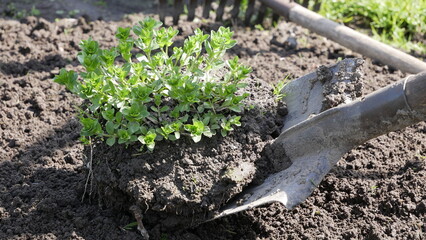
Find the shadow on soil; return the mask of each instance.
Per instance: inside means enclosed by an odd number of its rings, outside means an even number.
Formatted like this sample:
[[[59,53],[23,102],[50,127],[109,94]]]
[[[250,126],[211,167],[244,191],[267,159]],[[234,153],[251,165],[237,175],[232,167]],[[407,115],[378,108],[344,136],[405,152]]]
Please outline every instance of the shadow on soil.
[[[142,239],[137,231],[124,231],[123,227],[136,220],[126,212],[118,212],[114,210],[100,207],[96,202],[81,201],[83,195],[86,178],[86,173],[82,146],[78,142],[80,125],[76,119],[71,119],[67,123],[48,134],[40,138],[38,142],[21,149],[18,153],[0,163],[0,239],[13,238],[26,238],[30,239],[43,237],[65,239],[79,237],[88,239],[116,239]],[[245,231],[254,227],[249,217],[244,214],[240,214],[204,224],[196,228],[187,230],[177,234],[187,236],[193,236],[189,239],[201,239],[195,236],[212,235],[211,229],[218,228],[216,236],[227,236],[227,239],[234,239]],[[174,236],[175,233],[167,233],[168,236]],[[165,233],[158,232],[159,236]]]
[[[122,227],[134,221],[133,217],[126,212],[119,212],[109,209],[103,209],[96,204],[81,200],[84,190],[86,175],[83,162],[82,148],[78,142],[80,125],[76,119],[71,119],[65,124],[39,139],[39,141],[21,150],[9,159],[0,163],[0,232],[6,234],[0,238],[29,237],[27,238],[46,237],[70,238],[78,236],[87,239],[114,239],[142,239],[136,231],[124,231]],[[215,236],[224,239],[239,239],[239,236],[245,236],[251,239],[261,236],[267,237],[267,230],[252,217],[244,213],[241,213],[206,223],[195,228],[176,233],[180,236],[189,236],[193,239],[202,239],[198,236]],[[375,172],[360,176],[355,169],[351,177],[374,178],[383,174],[390,176],[405,169],[397,169],[393,172]],[[153,229],[152,231],[160,231],[155,235],[162,236],[161,231]],[[173,238],[175,233],[165,233]],[[337,171],[348,171],[337,167]],[[55,233],[63,234],[56,237]],[[403,168],[412,166],[409,164]],[[214,234],[211,229],[215,229]]]
[[[112,228],[118,240],[121,236],[136,239],[137,235],[132,232],[125,232],[119,228],[133,221],[131,217],[121,213],[116,213],[111,210],[99,208],[96,204],[81,201],[84,190],[86,175],[83,164],[82,148],[78,142],[80,125],[76,119],[71,119],[66,124],[43,137],[37,142],[21,150],[9,159],[4,159],[0,164],[0,232],[5,236],[0,235],[0,239],[13,238],[50,238],[55,237],[63,239],[79,236],[85,239],[91,239],[95,236],[99,239],[108,239]]]
[[[95,235],[99,239],[140,239],[140,235],[135,231],[124,231],[122,227],[134,221],[133,217],[125,211],[118,212],[108,208],[104,209],[96,204],[81,200],[84,190],[86,176],[82,146],[78,142],[80,126],[76,118],[69,121],[40,138],[38,142],[22,149],[16,154],[0,164],[0,232],[4,233],[6,238],[24,236],[31,238],[46,236],[55,237],[55,233],[59,232],[58,238],[69,238],[78,236],[91,240]],[[240,236],[267,236],[267,230],[254,219],[245,213],[241,213],[202,224],[195,228],[178,232],[179,236],[188,236],[200,238],[195,236],[219,236],[224,239],[236,239]],[[379,172],[375,171],[367,174],[362,174],[355,170],[350,170],[350,177],[375,179],[379,176],[392,176],[412,165],[408,164],[401,169],[396,169],[391,172]],[[336,171],[345,173],[349,170],[336,167]],[[153,229],[155,235],[160,236],[162,231]],[[344,178],[349,176],[344,175],[338,178]],[[215,234],[210,230],[215,228]],[[174,236],[174,232],[167,235]]]
[[[46,56],[43,60],[31,59],[26,62],[22,63],[18,61],[10,61],[6,63],[0,61],[0,71],[7,75],[20,76],[24,76],[32,71],[39,72],[50,72],[56,68],[62,68],[69,64],[77,65],[77,62],[73,62],[72,60],[64,58],[58,54],[52,54]]]

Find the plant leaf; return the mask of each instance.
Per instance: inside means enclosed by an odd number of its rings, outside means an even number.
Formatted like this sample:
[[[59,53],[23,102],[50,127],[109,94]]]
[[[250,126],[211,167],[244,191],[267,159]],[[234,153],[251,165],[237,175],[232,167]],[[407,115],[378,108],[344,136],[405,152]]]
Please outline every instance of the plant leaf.
[[[111,137],[106,140],[106,144],[109,146],[113,146],[114,145],[116,141],[115,137]]]

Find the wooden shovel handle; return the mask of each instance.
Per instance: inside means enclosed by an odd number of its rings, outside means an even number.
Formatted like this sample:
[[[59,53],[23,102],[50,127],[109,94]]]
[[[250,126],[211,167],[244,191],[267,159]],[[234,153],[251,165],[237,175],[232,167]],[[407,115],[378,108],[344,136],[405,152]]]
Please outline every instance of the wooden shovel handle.
[[[301,6],[295,3],[284,0],[259,0],[264,4],[273,9],[273,11],[285,17],[289,20],[348,48],[365,56],[378,60],[383,63],[394,67],[404,72],[413,73],[418,73],[426,70],[426,63],[412,56],[373,39],[350,28],[325,18],[320,15]]]

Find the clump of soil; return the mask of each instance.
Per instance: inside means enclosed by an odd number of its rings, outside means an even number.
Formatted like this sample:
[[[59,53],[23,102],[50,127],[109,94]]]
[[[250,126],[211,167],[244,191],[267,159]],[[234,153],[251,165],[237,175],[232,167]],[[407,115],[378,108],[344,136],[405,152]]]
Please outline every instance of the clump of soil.
[[[279,104],[272,92],[272,87],[266,82],[256,79],[248,79],[248,87],[243,90],[251,94],[245,103],[248,107],[242,115],[241,121],[242,126],[237,128],[224,138],[219,134],[209,138],[205,137],[198,143],[194,143],[188,138],[183,138],[173,142],[169,141],[161,141],[152,152],[138,152],[140,145],[128,146],[116,146],[110,147],[103,143],[97,143],[93,149],[93,168],[94,180],[101,200],[109,206],[126,210],[133,204],[137,204],[143,211],[152,210],[146,214],[162,212],[185,217],[193,222],[199,217],[201,221],[206,213],[217,210],[231,198],[242,191],[242,188],[254,180],[259,181],[265,176],[274,171],[273,166],[264,151],[271,141],[280,134],[286,109],[284,104]],[[187,222],[180,221],[175,223],[169,219],[163,226],[168,227],[175,225],[188,226]],[[146,219],[156,219],[152,216]]]
[[[351,64],[342,64],[339,66],[339,70],[334,77],[332,73],[326,66],[320,66],[316,72],[319,80],[324,83],[323,97],[324,95],[323,104],[323,110],[335,107],[341,104],[348,103],[362,96],[362,92],[363,86],[361,67],[364,62],[362,59],[357,59]],[[354,71],[351,69],[355,69]]]
[[[119,211],[99,206],[96,202],[86,198],[82,202],[87,162],[82,153],[83,146],[78,140],[80,127],[72,106],[80,104],[79,100],[61,86],[50,80],[62,67],[80,71],[76,57],[79,41],[92,36],[104,47],[115,46],[114,31],[119,26],[130,26],[136,21],[143,19],[146,15],[138,14],[119,21],[88,21],[73,19],[62,19],[54,22],[56,10],[70,11],[74,9],[55,8],[56,1],[42,1],[46,8],[36,7],[50,14],[47,22],[40,18],[30,18],[19,21],[0,19],[0,235],[0,239],[143,239],[137,230],[123,230],[124,226],[136,220],[128,211]],[[426,156],[426,123],[422,122],[402,130],[390,133],[372,140],[355,149],[342,158],[308,199],[302,204],[291,210],[285,209],[281,204],[274,204],[250,210],[203,224],[195,228],[166,232],[146,224],[152,239],[287,239],[426,239],[426,163],[422,156]],[[231,55],[238,55],[243,63],[252,67],[255,76],[269,82],[281,80],[289,74],[293,77],[299,77],[314,71],[318,66],[335,63],[339,58],[358,57],[362,56],[290,22],[280,22],[276,28],[266,31],[254,29],[233,28],[238,45],[231,49]],[[365,86],[362,91],[366,94],[404,78],[406,74],[364,57]],[[179,24],[184,35],[192,34],[192,28],[212,26],[201,21],[188,22],[181,18]],[[122,6],[107,9],[121,12],[124,7],[123,1],[113,1]],[[82,14],[87,12],[93,20],[98,18],[80,8]],[[145,223],[157,219],[144,218]],[[290,39],[293,44],[283,42]],[[105,20],[111,15],[104,14]],[[155,12],[156,8],[147,10]]]

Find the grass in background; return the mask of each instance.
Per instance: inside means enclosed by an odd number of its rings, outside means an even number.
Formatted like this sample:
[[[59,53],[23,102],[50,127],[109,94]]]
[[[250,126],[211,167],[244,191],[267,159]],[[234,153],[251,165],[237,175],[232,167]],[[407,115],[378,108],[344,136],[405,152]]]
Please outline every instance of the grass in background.
[[[39,16],[40,14],[40,10],[38,10],[33,4],[32,7],[28,12],[26,9],[18,9],[13,2],[11,2],[7,4],[5,10],[4,8],[3,12],[0,12],[0,16],[3,14],[8,17],[11,17],[16,19],[20,19],[24,18],[28,16]]]
[[[407,51],[414,51],[421,54],[426,54],[426,46],[424,42],[426,34],[426,0],[322,0],[321,7],[319,13],[328,18],[335,21],[364,28],[370,28],[374,38],[382,42],[389,44]]]

